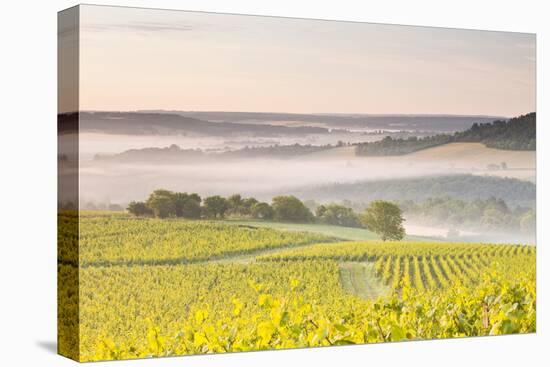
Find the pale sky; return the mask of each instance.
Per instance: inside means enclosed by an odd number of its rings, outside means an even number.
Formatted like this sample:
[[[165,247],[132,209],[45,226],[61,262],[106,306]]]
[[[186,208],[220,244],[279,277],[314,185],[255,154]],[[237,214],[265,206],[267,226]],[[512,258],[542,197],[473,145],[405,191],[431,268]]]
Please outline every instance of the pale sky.
[[[295,19],[94,6],[81,6],[80,27],[80,110],[123,110],[154,109],[210,111],[247,111],[313,113],[338,113],[471,114],[513,116],[535,111],[536,65],[535,35],[528,34]]]

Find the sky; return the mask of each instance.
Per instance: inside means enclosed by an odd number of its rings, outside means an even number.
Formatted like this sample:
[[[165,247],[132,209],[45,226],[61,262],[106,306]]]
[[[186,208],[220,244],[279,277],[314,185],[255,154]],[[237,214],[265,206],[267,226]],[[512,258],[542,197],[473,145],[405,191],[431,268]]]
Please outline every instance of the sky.
[[[80,110],[116,110],[123,111],[148,109],[211,111],[249,111],[305,113],[426,114],[452,114],[512,116],[535,111],[536,71],[536,40],[534,34],[483,31],[251,16],[97,6],[80,6]]]

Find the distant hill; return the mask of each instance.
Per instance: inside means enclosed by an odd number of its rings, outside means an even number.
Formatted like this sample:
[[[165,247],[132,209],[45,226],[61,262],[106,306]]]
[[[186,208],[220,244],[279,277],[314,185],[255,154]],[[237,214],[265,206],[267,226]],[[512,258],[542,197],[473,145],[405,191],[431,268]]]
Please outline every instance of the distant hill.
[[[97,161],[106,161],[132,163],[142,162],[157,163],[168,163],[168,164],[184,162],[191,160],[195,162],[201,161],[208,158],[208,154],[199,149],[182,149],[174,144],[168,147],[162,148],[153,147],[138,149],[132,149],[119,153],[110,155],[102,154],[95,155],[94,159]]]
[[[175,111],[147,110],[141,112],[147,112],[177,114],[192,118],[210,121],[240,123],[270,124],[270,122],[297,121],[307,123],[321,124],[329,128],[336,128],[353,130],[359,129],[423,131],[440,132],[450,132],[461,131],[471,127],[473,123],[484,123],[491,122],[497,119],[504,119],[500,116],[441,115],[418,115],[390,114],[384,115],[376,114],[307,114],[260,112],[236,112],[214,111]]]
[[[199,162],[211,159],[217,160],[224,159],[273,158],[284,159],[319,152],[326,150],[333,149],[335,146],[329,144],[320,146],[295,144],[289,145],[275,145],[260,147],[247,147],[235,150],[220,152],[206,152],[200,149],[181,149],[176,143],[170,146],[162,148],[153,147],[138,149],[131,149],[120,153],[108,155],[102,154],[96,154],[95,160],[123,162],[146,162],[169,163],[169,164],[186,162],[190,161]]]
[[[453,142],[479,142],[491,148],[507,150],[525,150],[534,151],[536,147],[536,113],[532,113],[513,118],[509,120],[498,120],[488,123],[475,123],[468,129],[464,131],[451,134],[442,134],[425,137],[411,137],[406,139],[398,138],[386,137],[380,141],[357,144],[355,151],[358,156],[381,156],[402,155],[411,153],[436,146]]]
[[[380,180],[351,183],[340,183],[290,190],[291,193],[305,200],[309,199],[319,201],[336,201],[349,200],[353,202],[369,202],[376,199],[405,201],[410,200],[417,202],[439,197],[450,197],[457,199],[469,201],[477,199],[500,198],[506,201],[510,206],[517,206],[534,207],[536,188],[535,184],[517,179],[460,174],[458,175],[436,176],[416,178]]]
[[[476,123],[469,129],[463,132],[456,133],[454,136],[454,141],[465,142],[481,142],[488,147],[499,149],[512,150],[529,150],[534,151],[536,148],[536,112],[513,118],[509,120],[497,120],[491,123]]]
[[[327,128],[304,126],[291,127],[283,126],[250,124],[242,123],[224,123],[202,120],[177,114],[161,113],[115,112],[80,112],[80,132],[97,132],[111,134],[144,135],[196,135],[219,136],[225,137],[235,135],[247,135],[267,137],[285,135],[325,134],[329,132]]]

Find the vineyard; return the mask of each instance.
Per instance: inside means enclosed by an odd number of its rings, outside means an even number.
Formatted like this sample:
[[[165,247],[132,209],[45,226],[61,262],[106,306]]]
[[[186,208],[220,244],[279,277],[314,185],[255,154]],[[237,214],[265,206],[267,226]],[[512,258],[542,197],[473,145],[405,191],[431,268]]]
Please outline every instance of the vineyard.
[[[318,234],[223,224],[219,222],[178,220],[132,219],[123,215],[85,213],[80,219],[80,246],[78,280],[80,287],[77,305],[74,291],[76,267],[74,253],[67,249],[60,249],[60,312],[68,314],[59,336],[66,348],[78,351],[78,358],[83,361],[288,348],[534,332],[536,328],[535,246],[412,242],[384,243],[380,241],[344,242]],[[60,244],[72,244],[70,231],[63,231],[63,227],[72,225],[74,217],[60,217]],[[80,323],[76,337],[71,332],[76,321],[70,316],[77,307]]]
[[[413,288],[419,291],[441,289],[445,289],[457,285],[474,285],[483,279],[483,275],[497,267],[509,277],[513,277],[533,267],[535,260],[535,247],[526,245],[507,245],[405,242],[385,243],[372,241],[370,242],[349,242],[326,244],[318,244],[299,249],[283,250],[274,254],[257,257],[261,261],[280,261],[284,262],[312,260],[316,259],[341,261],[368,262],[374,263],[374,274],[386,285],[394,291],[399,291],[402,287]]]
[[[199,262],[232,255],[251,253],[255,251],[304,245],[335,240],[325,236],[301,232],[283,232],[270,229],[241,226],[227,226],[216,222],[130,218],[124,215],[112,215],[88,216],[80,221],[80,235],[79,262],[81,267],[91,266],[132,265],[155,265]],[[61,261],[75,258],[61,254]]]

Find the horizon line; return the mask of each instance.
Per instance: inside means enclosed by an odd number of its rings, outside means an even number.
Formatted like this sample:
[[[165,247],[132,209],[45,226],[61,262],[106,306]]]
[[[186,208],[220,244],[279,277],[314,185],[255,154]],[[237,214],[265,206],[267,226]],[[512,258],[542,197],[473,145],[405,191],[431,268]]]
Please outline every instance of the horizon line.
[[[81,112],[90,113],[104,112],[133,113],[170,113],[174,114],[179,113],[239,113],[262,114],[285,114],[289,115],[328,116],[387,116],[433,117],[437,116],[448,117],[468,117],[491,118],[507,118],[507,119],[532,113],[536,113],[536,110],[517,114],[511,116],[496,114],[475,114],[453,113],[380,113],[356,112],[288,112],[266,111],[229,110],[194,110],[172,109],[153,109],[114,110],[104,109],[85,109],[74,111],[58,112],[58,114],[64,114]]]

